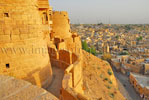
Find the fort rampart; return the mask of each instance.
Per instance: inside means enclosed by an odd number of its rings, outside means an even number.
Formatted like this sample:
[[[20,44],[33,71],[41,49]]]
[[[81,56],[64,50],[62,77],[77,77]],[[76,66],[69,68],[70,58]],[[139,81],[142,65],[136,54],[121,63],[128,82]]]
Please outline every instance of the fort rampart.
[[[81,45],[77,45],[77,47],[74,46],[74,48],[68,49],[69,47],[67,49],[67,43],[65,43],[65,39],[64,41],[58,43],[58,48],[54,47],[49,47],[49,52],[51,61],[51,65],[54,66],[58,67],[64,70],[64,77],[62,82],[62,86],[60,99],[63,100],[88,100],[88,98],[83,95],[83,90],[82,88],[83,84],[82,67],[82,52]],[[70,45],[71,45],[76,44],[74,39],[74,42],[72,37],[72,41]],[[79,41],[76,41],[76,42],[80,42],[80,38],[76,37]],[[71,40],[71,38],[67,38],[66,41],[69,40]]]

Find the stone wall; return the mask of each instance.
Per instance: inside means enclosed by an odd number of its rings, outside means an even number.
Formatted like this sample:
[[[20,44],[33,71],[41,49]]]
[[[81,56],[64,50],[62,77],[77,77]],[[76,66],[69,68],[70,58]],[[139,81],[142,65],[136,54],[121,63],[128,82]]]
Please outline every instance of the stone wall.
[[[38,0],[38,4],[39,8],[44,8],[42,9],[46,8],[49,8],[49,1],[47,0]]]
[[[47,42],[48,46],[49,45],[50,39],[50,35],[52,28],[52,18],[51,20],[52,14],[52,7],[49,6],[49,1],[47,0],[38,0],[38,5],[41,21],[42,19],[42,23],[44,27],[43,28],[43,33],[44,37],[43,37]]]
[[[59,61],[59,67],[65,70],[72,62],[72,56],[71,52],[64,50],[60,50],[59,53],[59,59],[60,63]]]
[[[42,31],[42,27],[43,27],[39,14],[37,7],[35,5],[37,1],[35,0],[34,1],[28,0],[23,1],[21,0],[12,0],[14,1],[8,0],[1,0],[0,3],[1,4],[0,9],[0,42],[3,43],[15,41],[19,41],[38,37],[42,37],[43,36]]]
[[[55,46],[49,45],[49,51],[51,63],[52,66],[55,66],[60,68],[64,70],[65,73],[64,76],[62,84],[61,94],[60,99],[63,100],[87,100],[87,98],[83,95],[83,91],[82,87],[83,83],[82,74],[82,49],[80,37],[75,33],[71,33],[70,31],[70,27],[69,20],[67,12],[63,12],[55,11],[52,15],[53,24],[52,27],[52,38],[54,45]]]
[[[141,66],[137,65],[130,64],[126,63],[124,63],[125,66],[130,69],[131,72],[140,73],[141,69]]]
[[[130,82],[138,93],[140,94],[140,96],[144,95],[144,97],[148,100],[149,98],[149,91],[148,87],[144,87],[143,84],[139,84],[136,79],[132,74],[130,74],[129,79]]]
[[[149,75],[149,64],[145,64],[144,67],[145,67],[144,70],[144,74],[145,74]]]
[[[70,31],[70,24],[67,12],[62,12],[56,11],[51,14],[51,8],[49,7],[48,0],[0,0],[0,58],[0,74],[12,76],[17,78],[26,80],[32,83],[41,87],[47,87],[51,83],[52,77],[52,72],[51,65],[64,69],[65,73],[62,85],[61,94],[61,100],[88,100],[83,94],[82,83],[82,50],[80,37],[76,33],[72,34]],[[53,24],[50,22],[53,21]]]
[[[8,75],[13,76],[20,79],[24,79],[36,85],[41,86],[45,86],[51,82],[52,77],[52,73],[51,66],[49,61],[50,59],[48,53],[47,43],[43,32],[45,30],[43,25],[42,22],[39,12],[37,0],[0,0],[0,66],[1,66],[0,70],[0,74]]]
[[[64,100],[88,100],[88,98],[84,95],[83,94],[82,83],[83,85],[82,80],[82,62],[80,58],[78,57],[77,61],[73,64],[72,64],[69,66],[68,67],[65,71],[65,74],[63,80],[62,86],[62,90],[61,99]]]
[[[21,80],[16,79],[12,77],[1,75],[0,76],[0,99],[3,100],[58,100],[57,98],[47,91],[43,89],[33,85],[31,83]]]
[[[66,49],[58,50],[55,48],[49,47],[49,52],[52,66],[55,66],[60,68],[64,70],[65,73],[64,76],[62,84],[61,94],[60,99],[63,100],[88,100],[88,98],[83,95],[83,91],[82,87],[83,83],[82,80],[83,82],[82,71],[82,51],[80,51],[80,53],[76,51],[72,52],[73,51],[69,51]],[[73,45],[73,40],[72,43]],[[61,42],[58,44],[59,45]],[[67,45],[66,43],[65,45]],[[80,46],[79,48],[81,48]]]
[[[113,60],[111,60],[111,66],[115,68],[116,68],[117,71],[120,71],[121,65],[121,63],[117,61]]]
[[[53,22],[52,33],[54,37],[63,38],[67,38],[71,37],[70,28],[70,24],[67,12],[61,11],[62,12],[56,11],[54,11],[53,14],[53,19],[52,17]]]
[[[81,55],[82,51],[81,39],[80,38],[78,35],[72,35],[72,38],[68,38],[64,40],[64,41],[66,45],[66,49],[70,51],[79,55]]]

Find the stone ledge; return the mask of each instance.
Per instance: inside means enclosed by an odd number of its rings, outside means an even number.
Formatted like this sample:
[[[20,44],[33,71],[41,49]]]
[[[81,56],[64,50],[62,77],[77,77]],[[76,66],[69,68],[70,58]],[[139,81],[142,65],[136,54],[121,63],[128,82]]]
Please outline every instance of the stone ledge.
[[[35,86],[28,82],[21,80],[16,79],[12,77],[1,75],[0,76],[0,96],[1,100],[58,100],[57,98],[45,90],[36,86]]]

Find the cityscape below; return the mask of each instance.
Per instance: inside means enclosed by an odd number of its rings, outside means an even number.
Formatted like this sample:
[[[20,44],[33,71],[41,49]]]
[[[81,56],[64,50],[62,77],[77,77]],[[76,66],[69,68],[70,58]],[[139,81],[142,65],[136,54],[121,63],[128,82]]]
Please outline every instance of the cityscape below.
[[[82,48],[86,51],[100,58],[109,62],[114,72],[115,76],[124,87],[129,95],[130,96],[130,100],[141,100],[140,97],[143,98],[147,97],[148,98],[144,100],[149,100],[148,92],[149,88],[149,25],[144,25],[138,24],[132,25],[134,24],[112,24],[114,25],[109,24],[105,24],[99,23],[101,24],[72,24],[71,27],[73,32],[77,32],[81,37],[82,43]],[[146,94],[147,93],[146,97],[144,94]]]

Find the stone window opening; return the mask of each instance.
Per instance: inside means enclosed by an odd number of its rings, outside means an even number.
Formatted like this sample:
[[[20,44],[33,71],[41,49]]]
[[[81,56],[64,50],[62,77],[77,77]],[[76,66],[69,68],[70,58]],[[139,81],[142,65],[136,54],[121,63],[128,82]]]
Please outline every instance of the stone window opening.
[[[55,44],[56,48],[57,50],[58,48],[58,44]]]
[[[9,17],[9,13],[4,13],[4,17]]]
[[[7,65],[6,63],[6,68],[10,68],[9,62]]]
[[[64,42],[64,39],[60,40],[63,42]]]
[[[43,15],[43,24],[48,24],[48,18],[47,13],[44,12]]]
[[[70,20],[68,18],[68,24],[70,24]]]
[[[50,17],[49,19],[51,22],[52,18],[52,14],[49,14],[49,18]]]

